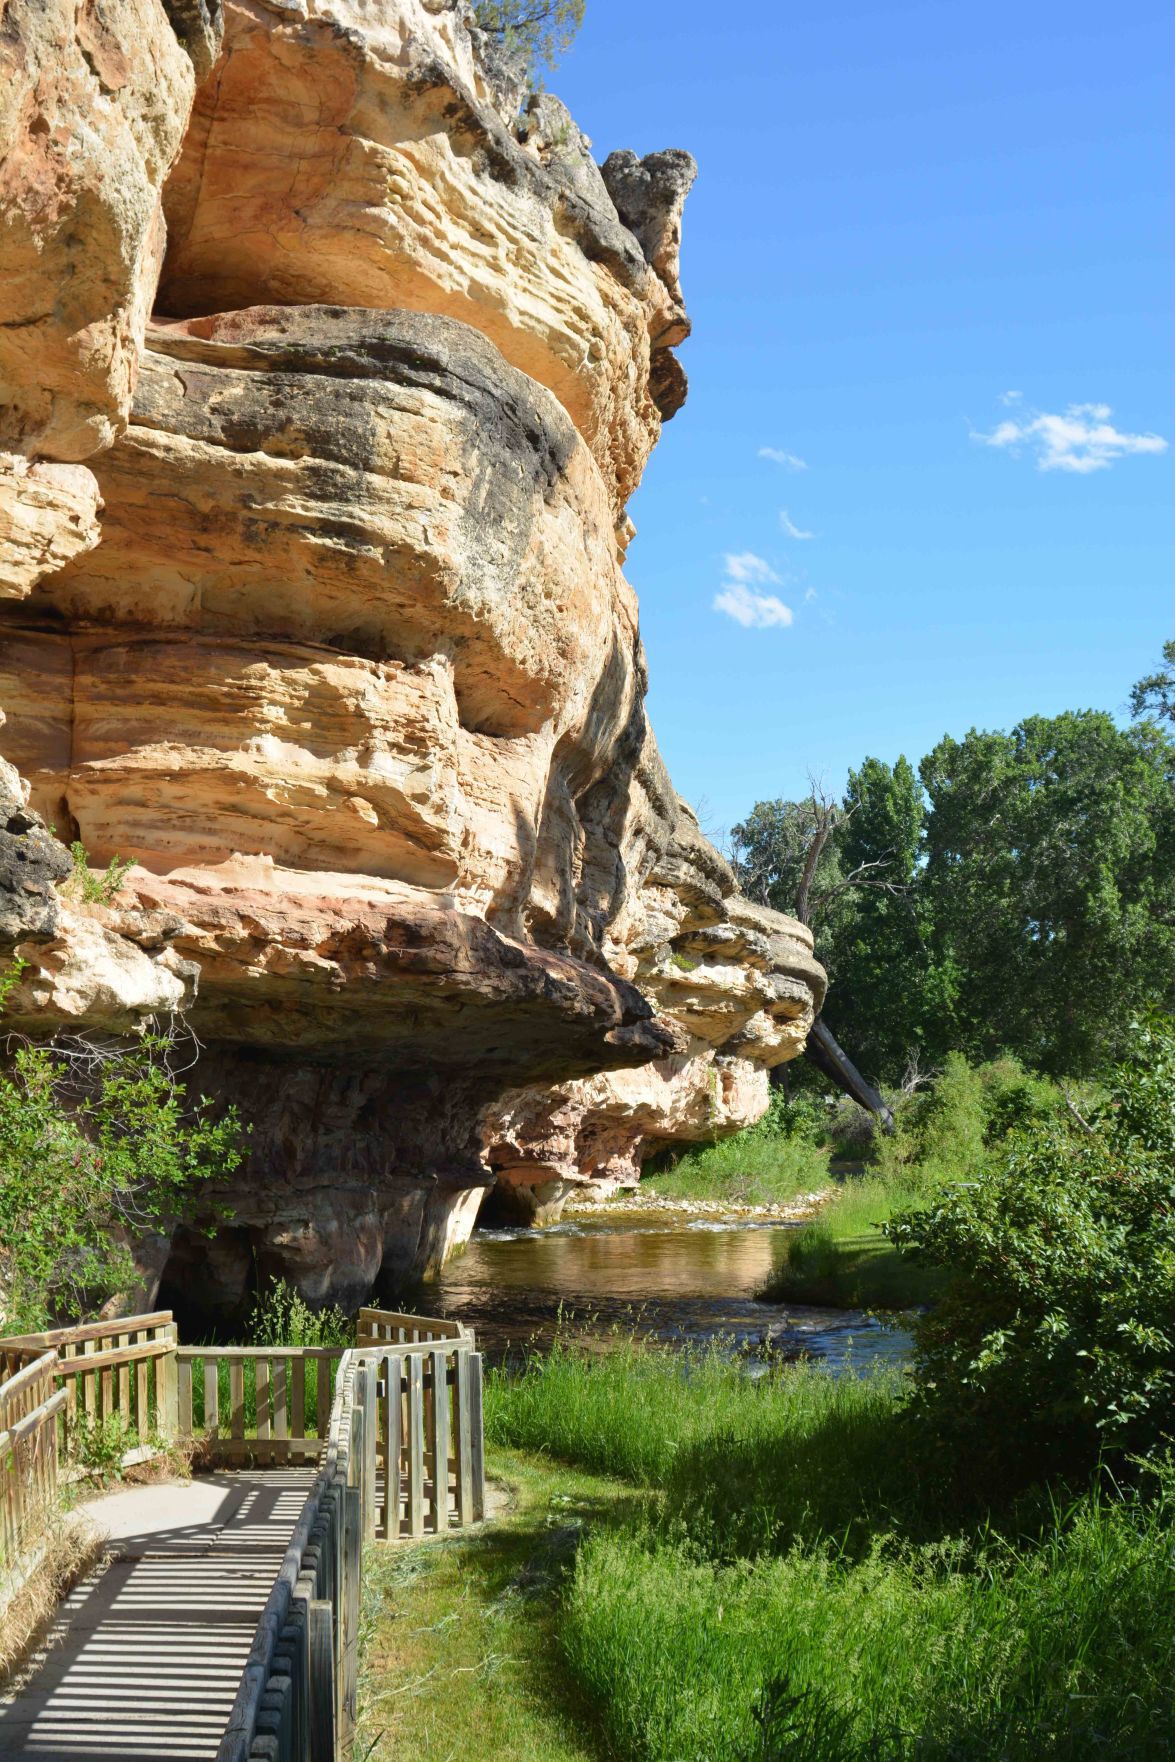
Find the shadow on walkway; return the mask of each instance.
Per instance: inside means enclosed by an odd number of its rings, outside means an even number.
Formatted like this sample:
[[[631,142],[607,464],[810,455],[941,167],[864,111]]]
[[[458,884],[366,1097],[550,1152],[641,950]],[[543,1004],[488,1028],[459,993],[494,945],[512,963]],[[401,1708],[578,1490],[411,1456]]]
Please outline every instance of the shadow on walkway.
[[[135,1762],[214,1758],[259,1619],[315,1471],[307,1468],[213,1474],[186,1483],[127,1489],[84,1507],[86,1514],[111,1536],[105,1564],[80,1583],[60,1608],[22,1691],[0,1704],[0,1758],[36,1758],[38,1762]]]

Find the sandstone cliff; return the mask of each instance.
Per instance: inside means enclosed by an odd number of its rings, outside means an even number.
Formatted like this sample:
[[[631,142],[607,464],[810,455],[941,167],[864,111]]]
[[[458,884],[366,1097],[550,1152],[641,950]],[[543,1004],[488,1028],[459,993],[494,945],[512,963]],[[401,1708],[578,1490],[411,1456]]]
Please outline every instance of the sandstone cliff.
[[[8,1013],[27,1032],[68,1024],[130,1030],[154,1012],[184,1010],[205,1046],[200,1078],[254,1122],[250,1157],[216,1232],[180,1231],[162,1275],[214,1310],[239,1306],[258,1270],[286,1272],[310,1297],[359,1301],[379,1277],[427,1271],[465,1237],[492,1180],[524,1215],[550,1216],[575,1182],[633,1177],[651,1144],[738,1128],[763,1111],[768,1068],[800,1051],[824,982],[801,926],[748,905],[670,784],[647,726],[637,604],[620,570],[631,531],[624,505],[686,384],[672,350],[689,332],[678,279],[681,210],[694,173],[687,154],[614,154],[601,166],[557,99],[529,99],[458,0],[229,0],[96,0],[70,9],[16,8],[0,127],[11,146],[0,200],[8,314],[0,325],[0,401],[6,406],[0,511],[0,939],[29,962]],[[60,897],[69,858],[47,827],[84,844],[94,864],[132,855],[136,863],[113,901],[80,909]]]

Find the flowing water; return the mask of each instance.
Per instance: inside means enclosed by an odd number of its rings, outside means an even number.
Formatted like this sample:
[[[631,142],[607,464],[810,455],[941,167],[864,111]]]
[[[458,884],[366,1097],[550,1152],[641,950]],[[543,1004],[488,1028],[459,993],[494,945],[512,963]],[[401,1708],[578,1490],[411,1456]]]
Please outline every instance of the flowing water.
[[[834,1369],[867,1367],[906,1356],[909,1336],[857,1311],[762,1303],[756,1297],[782,1258],[791,1223],[738,1217],[718,1221],[672,1212],[619,1211],[584,1214],[544,1229],[476,1230],[464,1254],[448,1264],[437,1281],[427,1286],[429,1310],[472,1325],[483,1349],[494,1361],[523,1354],[529,1345],[548,1346],[560,1324],[577,1335],[605,1345],[614,1332],[633,1332],[682,1345],[720,1342],[748,1353],[751,1366],[772,1354],[823,1359]]]

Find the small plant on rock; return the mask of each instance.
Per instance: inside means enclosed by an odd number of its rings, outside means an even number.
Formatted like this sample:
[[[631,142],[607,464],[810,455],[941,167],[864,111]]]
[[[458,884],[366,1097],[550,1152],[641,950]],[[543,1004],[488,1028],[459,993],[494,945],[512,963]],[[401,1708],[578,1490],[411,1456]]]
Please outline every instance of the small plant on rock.
[[[89,854],[81,840],[76,840],[69,846],[74,869],[63,885],[74,890],[75,897],[86,903],[109,904],[121,889],[127,873],[134,864],[134,859],[122,859],[116,854],[104,871],[91,868]]]

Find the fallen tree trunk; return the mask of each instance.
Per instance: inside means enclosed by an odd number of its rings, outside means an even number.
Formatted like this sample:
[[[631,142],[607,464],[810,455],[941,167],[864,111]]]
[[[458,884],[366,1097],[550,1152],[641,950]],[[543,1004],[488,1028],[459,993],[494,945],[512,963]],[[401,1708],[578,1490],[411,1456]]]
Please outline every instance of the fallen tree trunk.
[[[840,1046],[824,1021],[818,1018],[809,1032],[805,1055],[819,1070],[857,1103],[877,1117],[886,1133],[892,1133],[894,1126],[893,1113],[878,1090],[864,1078]]]

